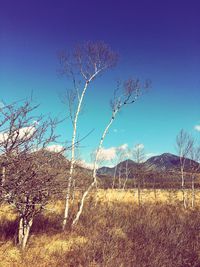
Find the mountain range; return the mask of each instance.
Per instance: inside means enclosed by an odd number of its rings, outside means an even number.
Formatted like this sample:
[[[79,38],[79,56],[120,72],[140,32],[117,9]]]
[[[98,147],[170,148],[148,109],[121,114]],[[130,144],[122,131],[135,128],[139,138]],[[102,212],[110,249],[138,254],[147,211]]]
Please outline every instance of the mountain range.
[[[117,174],[121,173],[125,173],[126,169],[130,170],[129,171],[129,177],[131,177],[135,172],[139,170],[145,172],[176,172],[180,171],[180,157],[169,153],[165,153],[158,156],[154,156],[141,163],[136,163],[135,161],[128,159],[124,161],[120,162],[120,163],[113,167],[102,167],[98,169],[98,174],[101,175],[112,176],[116,173]],[[188,172],[192,171],[193,169],[197,169],[199,165],[199,163],[192,160],[188,158],[185,158],[184,160],[185,162],[184,169],[187,173]]]

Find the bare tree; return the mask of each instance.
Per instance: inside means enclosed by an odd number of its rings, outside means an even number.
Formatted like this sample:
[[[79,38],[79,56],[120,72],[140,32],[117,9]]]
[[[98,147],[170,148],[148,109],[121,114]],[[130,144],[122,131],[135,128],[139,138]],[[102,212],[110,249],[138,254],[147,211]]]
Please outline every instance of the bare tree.
[[[126,158],[125,171],[125,177],[123,185],[123,190],[125,190],[126,185],[129,178],[130,172],[129,164],[129,160],[127,159]]]
[[[72,80],[73,84],[73,89],[68,98],[69,100],[70,115],[72,122],[73,130],[71,144],[71,157],[70,174],[69,174],[65,208],[64,214],[63,225],[63,230],[65,229],[69,214],[69,203],[71,192],[72,183],[75,182],[73,175],[75,160],[75,147],[77,132],[77,126],[79,114],[80,114],[85,94],[91,82],[104,71],[109,68],[115,65],[117,60],[117,55],[112,51],[108,45],[102,42],[88,42],[84,44],[77,46],[72,55],[64,53],[64,52],[60,54],[61,71],[63,74],[67,74]],[[77,101],[77,105],[75,105],[75,101]]]
[[[192,143],[189,154],[190,156],[190,169],[191,179],[192,197],[192,204],[191,202],[192,208],[193,208],[195,204],[195,181],[200,169],[200,146],[196,146],[195,142],[193,140]]]
[[[141,163],[144,161],[145,157],[144,146],[141,144],[136,144],[133,150],[133,157],[136,163],[137,163],[136,167],[136,171],[135,176],[137,183],[138,199],[138,204],[141,205],[141,181],[143,177],[142,176],[142,168]]]
[[[119,96],[117,98],[117,93],[119,90],[121,85],[122,84],[118,83],[117,89],[115,92],[113,101],[111,101],[111,105],[112,111],[111,117],[102,134],[99,144],[98,149],[97,147],[94,163],[93,173],[92,175],[93,181],[84,193],[82,197],[80,206],[75,218],[73,221],[72,226],[76,225],[78,222],[84,206],[85,200],[87,196],[92,189],[97,183],[97,174],[98,162],[104,140],[115,118],[118,113],[124,106],[135,103],[140,96],[143,90],[141,89],[146,88],[144,89],[148,88],[150,82],[146,82],[144,86],[142,86],[139,80],[130,79],[126,81],[125,81],[123,85],[123,93]]]
[[[18,239],[18,243],[23,250],[26,246],[33,220],[36,214],[40,213],[47,203],[51,194],[55,191],[57,185],[54,178],[58,175],[55,166],[55,159],[52,160],[48,153],[47,148],[51,143],[56,141],[57,137],[54,132],[56,126],[59,121],[48,118],[46,119],[42,116],[36,116],[32,114],[38,106],[32,106],[30,102],[28,101],[20,105],[12,104],[5,107],[1,110],[0,117],[0,145],[1,155],[0,159],[3,164],[3,180],[1,183],[1,196],[3,200],[12,205],[19,215]]]
[[[118,186],[119,189],[125,190],[126,185],[130,174],[129,163],[128,157],[129,158],[131,154],[131,153],[130,149],[127,147],[124,149],[119,149],[119,162],[121,163],[119,167],[118,176],[119,177]],[[125,166],[122,165],[126,164],[125,165]],[[113,181],[114,183],[114,180]]]
[[[122,164],[122,160],[123,162],[126,158],[125,157],[125,153],[124,149],[122,149],[118,148],[116,152],[116,159],[113,161],[115,165],[112,184],[112,189],[114,189],[116,185],[116,179],[118,175],[118,185],[117,185],[119,189],[120,189],[122,185],[121,180],[123,175]]]
[[[123,150],[119,147],[116,151],[116,155],[115,159],[113,159],[112,163],[113,163],[115,167],[114,168],[114,172],[112,182],[112,189],[114,189],[116,185],[117,172],[118,174],[118,188],[120,188],[121,184],[121,164],[120,164],[124,158],[123,154]]]
[[[181,186],[183,198],[183,204],[186,209],[187,205],[186,200],[185,185],[185,175],[184,177],[185,171],[185,163],[186,159],[189,154],[190,151],[193,144],[193,140],[188,133],[181,129],[181,130],[177,136],[176,139],[176,146],[180,161],[181,182]]]
[[[118,164],[115,164],[113,178],[112,185],[112,189],[116,188],[115,187],[116,178],[118,166]]]

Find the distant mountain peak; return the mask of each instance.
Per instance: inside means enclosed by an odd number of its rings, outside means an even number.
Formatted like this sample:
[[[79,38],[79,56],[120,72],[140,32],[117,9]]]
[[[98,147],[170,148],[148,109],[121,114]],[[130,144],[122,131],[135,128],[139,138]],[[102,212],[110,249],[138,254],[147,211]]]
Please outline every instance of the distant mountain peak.
[[[134,174],[135,171],[138,166],[142,167],[144,171],[162,172],[173,171],[179,171],[180,169],[180,157],[170,153],[163,153],[163,154],[155,156],[152,157],[148,159],[143,163],[138,164],[132,160],[128,159],[122,162],[121,162],[116,166],[112,168],[103,167],[98,170],[98,173],[101,174],[109,175],[113,175],[115,171],[115,168],[124,170],[126,168],[126,164],[128,163],[128,167],[133,171],[130,172]],[[185,169],[186,171],[190,171],[192,166],[199,164],[200,163],[198,163],[187,158],[186,157],[185,164]]]
[[[147,169],[153,169],[159,171],[164,171],[177,169],[179,166],[180,161],[178,156],[175,155],[170,153],[163,153],[163,154],[149,158],[145,163]]]

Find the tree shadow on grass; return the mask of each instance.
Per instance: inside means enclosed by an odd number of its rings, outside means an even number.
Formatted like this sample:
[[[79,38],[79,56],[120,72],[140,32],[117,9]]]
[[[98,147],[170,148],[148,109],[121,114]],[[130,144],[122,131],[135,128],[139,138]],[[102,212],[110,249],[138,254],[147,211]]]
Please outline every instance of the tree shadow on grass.
[[[3,218],[3,219],[0,220],[0,241],[2,242],[10,239],[11,240],[12,238],[13,240],[16,235],[17,230],[18,226],[18,222],[17,219],[11,221]]]
[[[60,217],[56,214],[49,217],[44,215],[45,214],[38,214],[34,219],[33,225],[31,231],[32,233],[37,234],[55,234],[60,232],[61,230],[61,223],[62,221]]]

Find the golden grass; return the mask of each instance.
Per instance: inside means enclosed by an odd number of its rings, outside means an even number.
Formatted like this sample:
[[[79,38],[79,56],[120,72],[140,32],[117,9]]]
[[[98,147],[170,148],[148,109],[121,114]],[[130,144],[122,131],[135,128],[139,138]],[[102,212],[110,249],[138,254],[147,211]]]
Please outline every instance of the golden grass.
[[[20,252],[17,248],[13,246],[13,242],[12,241],[8,241],[1,245],[0,250],[0,266],[3,267],[5,266],[6,267],[14,266],[13,263],[17,263],[20,258]]]
[[[15,209],[10,206],[6,204],[4,204],[2,208],[0,205],[0,216],[1,220],[4,219],[10,221],[14,221],[16,219],[16,215],[14,211],[14,210]]]
[[[142,189],[140,193],[141,201],[144,204],[159,202],[164,203],[172,203],[176,204],[177,202],[181,202],[183,198],[183,194],[181,190],[174,190],[176,189],[171,190],[157,189],[156,190],[150,189]],[[101,203],[108,202],[112,202],[129,203],[136,204],[138,201],[138,191],[137,189],[127,190],[115,190],[110,189],[106,190],[98,190],[97,194],[96,195],[96,201],[103,202]],[[192,191],[190,190],[185,190],[185,195],[189,206],[191,205],[192,199]],[[200,190],[196,190],[195,193],[195,199],[197,204],[200,203]]]
[[[1,207],[0,220],[0,267],[52,267],[57,267],[61,266],[65,267],[110,267],[114,266],[129,267],[145,267],[149,266],[162,267],[196,267],[200,266],[200,229],[199,218],[200,207],[185,210],[181,205],[182,191],[156,190],[156,196],[154,190],[142,190],[141,194],[142,204],[141,208],[137,204],[137,190],[122,191],[118,190],[100,190],[88,199],[80,221],[76,228],[71,231],[62,232],[61,228],[63,209],[63,202],[59,201],[53,202],[48,205],[43,215],[38,216],[35,220],[27,249],[23,254],[14,244],[14,234],[16,230],[16,216],[13,211],[9,206],[5,206]],[[189,206],[191,202],[191,192],[187,190],[188,202]],[[196,193],[196,203],[200,203],[198,200],[200,196],[198,190]]]

